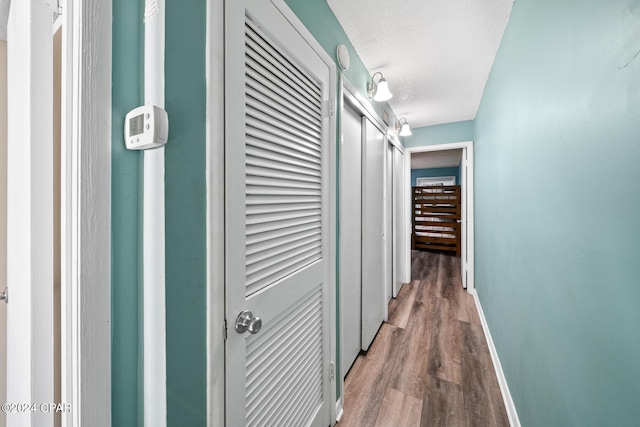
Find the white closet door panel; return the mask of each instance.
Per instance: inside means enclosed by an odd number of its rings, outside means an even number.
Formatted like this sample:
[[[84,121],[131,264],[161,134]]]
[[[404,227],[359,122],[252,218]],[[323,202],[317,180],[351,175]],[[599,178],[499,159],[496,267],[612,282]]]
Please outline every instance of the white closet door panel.
[[[363,118],[364,141],[363,146],[362,223],[362,349],[367,350],[384,319],[386,306],[385,295],[385,218],[384,214],[385,208],[384,194],[385,154],[386,148],[384,134],[367,119]]]
[[[385,319],[388,312],[388,304],[393,295],[393,289],[394,265],[393,261],[395,256],[394,251],[394,231],[393,224],[395,211],[393,206],[394,184],[394,176],[393,172],[394,162],[393,157],[395,148],[391,143],[386,144],[385,163],[385,230],[385,277],[385,299],[387,303],[385,307]]]
[[[403,283],[403,274],[402,267],[405,254],[405,246],[403,237],[403,233],[405,229],[405,208],[403,203],[404,179],[404,154],[398,149],[394,147],[393,159],[394,157],[393,175],[394,179],[393,188],[393,201],[394,209],[393,234],[394,248],[393,265],[394,297],[396,297]]]
[[[226,376],[227,416],[226,424],[232,426],[312,426],[329,424],[329,301],[328,213],[329,202],[328,173],[330,69],[274,5],[269,0],[227,0],[226,5],[226,132],[225,141],[227,322],[228,328]],[[262,320],[262,328],[254,335],[235,332],[236,317],[244,310],[249,310]]]
[[[342,138],[340,148],[340,288],[342,339],[342,372],[344,376],[361,350],[361,335],[362,261],[361,256],[362,234],[361,208],[362,196],[362,116],[346,103],[341,116],[341,124]]]

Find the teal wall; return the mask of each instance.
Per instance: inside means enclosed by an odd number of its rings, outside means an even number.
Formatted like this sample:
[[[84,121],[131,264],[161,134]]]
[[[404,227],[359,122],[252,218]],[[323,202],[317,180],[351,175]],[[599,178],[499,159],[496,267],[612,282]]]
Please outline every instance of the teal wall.
[[[636,426],[640,417],[640,182],[640,0],[522,0],[516,2],[487,85],[475,123],[475,153],[476,287],[523,426]]]
[[[457,142],[465,142],[474,140],[474,124],[473,120],[457,122],[435,125],[412,129],[412,135],[404,138],[404,146],[408,148]]]
[[[142,48],[142,3],[125,0],[113,0],[112,75],[112,198],[111,286],[112,382],[112,425],[116,427],[141,425],[142,380],[140,368],[142,353],[138,347],[142,341],[141,281],[142,261],[140,248],[142,224],[141,213],[142,156],[140,152],[126,150],[123,136],[124,118],[127,112],[144,103],[142,82],[143,64],[141,60]]]
[[[206,2],[201,0],[166,0],[165,43],[165,105],[170,118],[170,134],[165,153],[166,275],[167,391],[167,426],[206,426],[207,399],[206,394],[207,380],[206,311],[207,296],[206,289],[206,114]]]
[[[411,169],[411,178],[412,186],[416,186],[416,178],[430,177],[451,176],[456,176],[456,184],[460,185],[460,167],[449,167],[447,168],[438,168],[416,169]]]
[[[165,149],[166,249],[167,422],[169,426],[206,426],[206,280],[205,104],[206,90],[205,57],[206,1],[166,0],[165,105],[171,124],[168,144]],[[143,1],[113,0],[113,40],[112,221],[112,423],[116,427],[142,425],[142,280],[141,233],[142,153],[125,150],[122,134],[124,115],[131,109],[143,103],[143,47],[144,26],[142,20]]]

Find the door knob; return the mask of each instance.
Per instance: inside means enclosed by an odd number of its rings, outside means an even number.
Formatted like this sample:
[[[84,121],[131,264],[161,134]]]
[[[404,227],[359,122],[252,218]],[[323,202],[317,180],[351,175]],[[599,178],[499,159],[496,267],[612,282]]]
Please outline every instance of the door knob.
[[[247,331],[252,334],[257,334],[260,330],[262,325],[262,321],[260,317],[254,317],[251,311],[247,310],[243,310],[238,316],[235,323],[235,328],[236,332],[241,334]]]

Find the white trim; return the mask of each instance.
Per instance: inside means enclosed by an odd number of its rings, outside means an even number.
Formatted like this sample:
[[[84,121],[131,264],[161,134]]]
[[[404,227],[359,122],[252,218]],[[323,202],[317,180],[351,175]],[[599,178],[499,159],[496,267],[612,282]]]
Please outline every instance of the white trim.
[[[161,147],[153,150],[145,150],[143,156],[143,256],[143,399],[144,426],[166,426],[166,324],[165,279],[166,274],[165,259],[165,148]],[[145,0],[145,7],[155,5],[157,12],[145,20],[144,47],[144,87],[145,103],[155,105],[164,108],[165,28],[165,0]]]
[[[345,76],[341,72],[340,77],[342,96],[344,98],[361,114],[366,117],[375,125],[378,130],[386,136],[388,127],[377,113],[371,104],[370,101],[360,94]]]
[[[466,238],[466,242],[462,241],[462,269],[464,270],[466,265],[466,275],[463,270],[463,283],[468,291],[474,289],[474,182],[473,179],[474,173],[473,141],[459,142],[406,148],[405,168],[406,176],[405,206],[411,205],[411,154],[416,153],[461,149],[466,153],[466,161],[468,169],[468,178],[463,170],[461,177],[463,187],[466,180],[466,187],[463,193],[463,238]],[[406,228],[404,235],[406,240],[405,245],[406,250],[404,264],[406,270],[405,283],[411,280],[410,274],[411,268],[411,238],[412,210],[408,209],[405,217],[407,221]],[[466,178],[464,181],[462,177]]]
[[[519,427],[521,426],[515,405],[511,396],[506,378],[500,362],[499,357],[486,320],[478,295],[476,289],[469,291],[473,297],[475,302],[490,353],[496,375],[499,383],[500,389],[511,427]]]
[[[455,176],[436,176],[432,177],[416,177],[416,186],[423,186],[432,185],[429,183],[440,183],[446,181],[450,181],[454,183],[451,185],[456,185],[456,181]],[[445,184],[448,185],[450,184]]]
[[[62,298],[62,403],[70,403],[73,411],[61,414],[64,426],[78,426],[84,424],[111,426],[111,150],[111,78],[112,0],[65,1],[62,28],[63,33],[62,74],[62,198],[61,203],[62,235]]]
[[[393,145],[396,149],[397,148],[403,155],[405,151],[405,148],[400,142],[398,138],[397,134],[391,131],[391,127],[389,127],[388,135],[389,139],[389,143]]]
[[[53,253],[53,137],[53,42],[50,10],[36,0],[13,3],[8,19],[7,68],[8,85],[7,92],[7,248],[7,285],[10,298],[7,307],[7,402],[49,402],[54,397],[53,304],[54,298]],[[53,419],[38,412],[13,413],[8,411],[7,425],[32,425],[53,426]]]
[[[224,46],[225,42],[224,19],[224,0],[207,1],[207,34],[206,63],[207,91],[206,148],[207,236],[207,392],[208,399],[207,416],[207,426],[212,427],[225,426],[225,346],[224,342],[225,310],[225,260],[224,256],[225,244],[224,240],[225,234],[224,200],[225,188],[224,157],[224,95],[225,91],[224,72]]]
[[[343,403],[343,398],[341,397],[336,401],[335,410],[337,415],[336,416],[335,421],[336,423],[340,421],[344,413]]]

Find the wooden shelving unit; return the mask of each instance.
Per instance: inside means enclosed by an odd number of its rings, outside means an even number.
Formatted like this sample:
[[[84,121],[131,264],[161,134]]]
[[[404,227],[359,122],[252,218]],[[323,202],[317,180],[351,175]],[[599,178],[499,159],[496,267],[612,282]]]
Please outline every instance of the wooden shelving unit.
[[[459,184],[452,186],[430,186],[412,187],[413,216],[412,239],[412,249],[452,252],[459,256],[461,252],[461,188]]]

